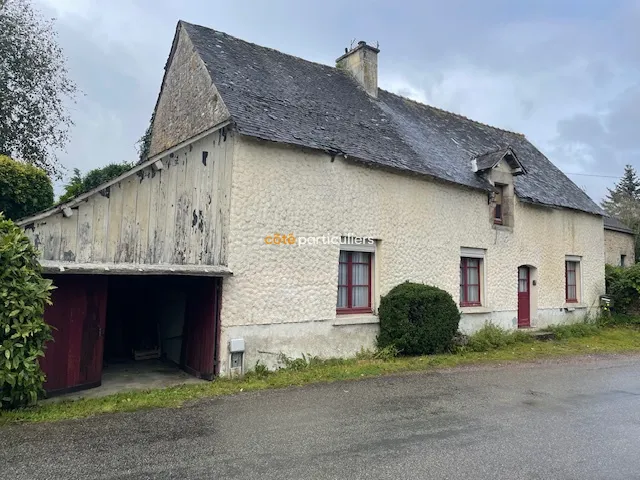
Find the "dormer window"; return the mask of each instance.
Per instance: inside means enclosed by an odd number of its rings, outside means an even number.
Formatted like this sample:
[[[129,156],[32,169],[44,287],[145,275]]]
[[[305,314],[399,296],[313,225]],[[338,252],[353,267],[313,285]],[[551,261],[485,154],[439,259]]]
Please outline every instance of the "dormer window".
[[[504,217],[503,219],[504,212],[503,208],[504,192],[504,185],[497,184],[495,187],[496,190],[494,194],[494,224],[500,225],[504,225]]]

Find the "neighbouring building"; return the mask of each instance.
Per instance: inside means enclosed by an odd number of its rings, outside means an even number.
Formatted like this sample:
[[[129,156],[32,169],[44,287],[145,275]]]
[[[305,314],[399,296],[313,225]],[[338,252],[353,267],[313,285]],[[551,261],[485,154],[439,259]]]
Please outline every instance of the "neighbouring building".
[[[628,227],[616,218],[608,216],[604,216],[604,236],[605,260],[606,264],[618,266],[629,266],[635,264],[635,235],[632,229]]]
[[[120,177],[74,199],[20,222],[43,254],[42,263],[59,287],[49,314],[61,339],[44,358],[49,372],[62,371],[59,388],[96,382],[105,353],[118,357],[131,352],[161,351],[165,357],[201,376],[210,377],[261,362],[273,367],[279,355],[347,356],[374,346],[378,327],[377,311],[381,296],[403,281],[425,282],[448,290],[462,308],[461,330],[470,333],[489,321],[507,328],[527,328],[576,321],[597,308],[604,289],[604,229],[601,209],[521,134],[500,129],[381,90],[377,84],[377,49],[361,41],[338,59],[336,67],[319,64],[250,43],[211,29],[179,22],[156,106],[149,159]]]

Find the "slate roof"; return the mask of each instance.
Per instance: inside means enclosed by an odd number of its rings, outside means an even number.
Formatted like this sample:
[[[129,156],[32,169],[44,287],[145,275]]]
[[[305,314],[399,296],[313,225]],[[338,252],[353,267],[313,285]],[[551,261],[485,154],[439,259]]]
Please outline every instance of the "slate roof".
[[[634,234],[633,230],[627,226],[619,220],[617,218],[608,216],[604,216],[604,226],[605,230],[610,230],[619,232],[624,233]]]
[[[242,134],[266,140],[303,146],[349,156],[375,166],[425,175],[469,187],[488,190],[490,186],[483,175],[474,173],[471,164],[473,157],[510,146],[528,173],[514,178],[517,197],[526,202],[574,209],[601,215],[601,209],[522,135],[489,126],[449,112],[419,103],[380,89],[377,99],[370,97],[346,71],[308,61],[235,38],[227,34],[204,27],[181,22],[206,66],[238,130]]]

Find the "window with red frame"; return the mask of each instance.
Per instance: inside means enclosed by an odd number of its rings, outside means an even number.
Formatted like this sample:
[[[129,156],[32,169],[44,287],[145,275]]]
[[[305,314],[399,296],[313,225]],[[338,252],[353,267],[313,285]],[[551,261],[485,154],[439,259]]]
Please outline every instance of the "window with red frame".
[[[566,283],[566,302],[578,302],[577,293],[577,270],[578,262],[572,261],[565,261]]]
[[[337,300],[337,313],[364,313],[372,311],[371,298],[372,258],[372,254],[368,252],[361,252],[341,251],[339,259],[338,293]]]
[[[460,263],[460,306],[481,306],[480,287],[480,265],[481,259],[462,257]]]
[[[503,199],[504,187],[501,185],[496,185],[495,187],[497,191],[495,192],[494,199],[495,204],[494,211],[494,224],[503,225]]]

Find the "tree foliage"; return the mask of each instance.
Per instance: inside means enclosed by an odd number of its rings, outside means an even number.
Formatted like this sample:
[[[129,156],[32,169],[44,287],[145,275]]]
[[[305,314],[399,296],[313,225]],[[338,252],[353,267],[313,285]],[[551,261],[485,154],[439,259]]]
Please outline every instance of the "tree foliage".
[[[53,189],[50,179],[44,171],[31,165],[15,161],[6,156],[0,155],[0,212],[3,212],[6,218],[14,220],[30,215],[53,205]]]
[[[33,9],[29,0],[0,0],[0,153],[25,161],[41,168],[50,174],[59,174],[55,151],[64,148],[68,140],[68,132],[72,122],[65,108],[65,100],[73,100],[76,89],[75,84],[69,79],[64,55],[58,44],[52,20],[46,20]]]
[[[616,266],[606,265],[605,269],[606,288],[607,294],[612,298],[612,309],[615,313],[626,314],[636,314],[640,313],[640,262],[627,268]]]
[[[380,333],[378,337],[378,348],[393,346],[403,355],[417,355],[441,353],[450,350],[453,344],[453,338],[457,331],[460,319],[460,313],[453,299],[449,293],[436,287],[422,284],[406,282],[393,288],[387,295],[382,298],[379,310],[380,328]]]
[[[124,162],[110,164],[104,167],[94,169],[89,171],[86,175],[82,175],[79,169],[74,169],[74,173],[67,184],[64,187],[64,193],[60,196],[59,201],[63,202],[67,201],[76,196],[93,189],[131,169],[134,166],[130,163]]]
[[[39,358],[43,356],[45,344],[51,337],[51,329],[43,320],[45,304],[50,304],[51,281],[43,278],[36,251],[22,229],[0,215],[0,303],[0,405],[4,408],[12,408],[34,403],[43,392],[44,374],[39,365]]]
[[[138,140],[137,145],[138,145],[139,161],[142,162],[146,160],[149,156],[150,149],[151,143],[152,129],[155,117],[155,111],[151,118],[148,126],[143,136]]]
[[[640,259],[640,180],[635,169],[630,165],[626,165],[623,176],[613,189],[608,189],[608,194],[601,204],[605,211],[610,215],[617,218],[632,229],[636,233],[635,253],[636,259]]]

